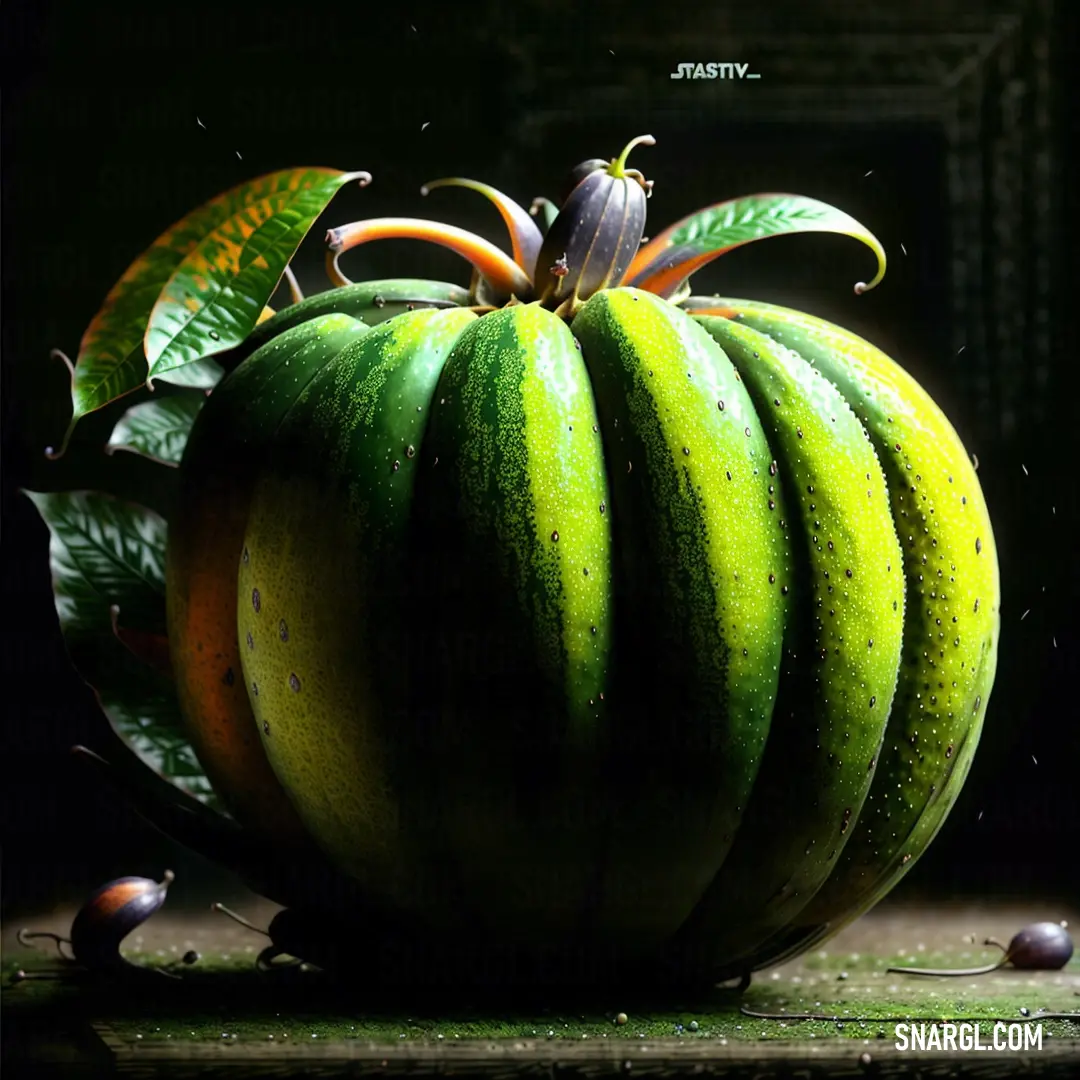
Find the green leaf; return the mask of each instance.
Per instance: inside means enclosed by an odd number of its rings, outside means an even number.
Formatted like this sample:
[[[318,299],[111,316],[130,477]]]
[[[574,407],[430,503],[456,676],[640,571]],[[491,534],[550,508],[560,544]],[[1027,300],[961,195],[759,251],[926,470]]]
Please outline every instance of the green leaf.
[[[166,536],[165,520],[150,510],[95,492],[28,493],[50,531],[50,561],[55,601],[61,629],[74,666],[93,691],[117,734],[149,765],[179,787],[210,805],[216,799],[185,737],[175,690],[168,677],[141,662],[123,643],[113,629],[113,607],[118,607],[125,626],[164,637],[166,632],[164,571]]]
[[[222,808],[185,735],[176,694],[171,680],[140,663],[114,639],[113,647],[93,652],[93,681],[80,669],[119,736],[144,762],[179,788],[215,809]],[[77,648],[74,652],[84,666],[87,662],[88,650]]]
[[[225,373],[225,368],[213,359],[207,358],[171,370],[160,377],[160,381],[168,384],[197,389],[210,390],[214,388],[223,377]]]
[[[57,609],[63,633],[112,633],[110,606],[119,605],[126,625],[165,634],[165,579],[166,521],[153,511],[95,492],[27,493],[50,530],[50,558]]]
[[[187,252],[162,289],[150,315],[144,338],[144,352],[149,365],[148,385],[165,373],[240,344],[254,328],[303,238],[335,194],[347,181],[370,181],[368,174],[314,168],[285,171],[265,176],[245,185],[220,219]]]
[[[161,400],[145,402],[130,408],[118,422],[109,439],[107,451],[125,450],[137,453],[168,465],[179,465],[192,426],[204,400],[203,395],[189,394],[177,394]]]
[[[863,242],[873,250],[878,260],[877,275],[868,283],[857,282],[855,291],[861,293],[875,287],[884,276],[886,265],[885,252],[876,237],[852,217],[832,206],[806,196],[767,193],[743,197],[713,205],[681,219],[639,250],[627,272],[624,284],[669,297],[678,290],[689,277],[707,263],[738,246],[767,237],[802,232],[829,232],[850,236]]]
[[[343,174],[328,170],[300,170],[282,172],[241,184],[201,205],[161,234],[126,270],[108,293],[102,306],[84,333],[71,374],[72,417],[58,453],[63,453],[80,418],[143,386],[147,378],[148,366],[144,351],[144,339],[151,314],[162,291],[183,262],[205,238],[265,195],[266,188],[282,177],[286,186],[290,178],[326,174],[345,178],[367,174]],[[209,389],[220,377],[220,369],[215,363],[194,376],[204,381],[184,383]],[[219,351],[213,341],[208,339],[202,357]]]
[[[558,214],[559,210],[556,204],[544,197],[538,197],[533,200],[529,210],[530,215],[536,218],[541,233],[545,236]],[[529,267],[530,274],[534,268]]]
[[[148,369],[143,350],[143,339],[151,311],[162,289],[187,254],[225,217],[243,190],[243,185],[204,204],[160,235],[128,268],[110,291],[101,308],[84,333],[72,373],[71,389],[73,412],[60,452],[65,449],[76,424],[82,417],[144,386]]]

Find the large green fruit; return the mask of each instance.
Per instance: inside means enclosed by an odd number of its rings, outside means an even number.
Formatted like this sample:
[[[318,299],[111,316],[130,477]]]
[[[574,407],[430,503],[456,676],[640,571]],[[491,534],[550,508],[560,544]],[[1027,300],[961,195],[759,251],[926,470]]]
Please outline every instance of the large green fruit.
[[[436,308],[370,318],[376,287],[346,285],[262,323],[242,362],[204,406],[183,465],[184,515],[170,542],[170,637],[195,748],[235,810],[265,830],[271,810],[306,836],[383,911],[407,916],[418,935],[532,956],[548,950],[660,963],[681,977],[734,975],[810,947],[875,902],[911,867],[941,825],[970,765],[994,678],[999,598],[994,538],[976,476],[953,428],[908,374],[866,342],[812,316],[749,301],[685,299],[688,274],[724,248],[703,212],[639,250],[646,184],[624,161],[584,163],[545,238],[522,210],[481,184],[512,226],[514,262],[476,238],[429,223],[387,218],[330,231],[333,260],[352,245],[381,236],[432,237],[470,257],[478,271],[468,295],[418,281],[401,287]],[[225,448],[225,471],[207,450],[215,439]]]

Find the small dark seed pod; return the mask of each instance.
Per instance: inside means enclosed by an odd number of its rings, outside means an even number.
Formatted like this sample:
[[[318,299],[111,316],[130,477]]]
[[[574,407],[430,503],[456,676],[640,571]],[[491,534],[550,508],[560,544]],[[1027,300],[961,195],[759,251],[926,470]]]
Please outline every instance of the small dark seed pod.
[[[609,167],[610,161],[597,158],[587,160],[574,167],[571,171],[565,188],[561,194],[561,204],[565,204],[570,195],[581,181],[596,171],[605,170]]]
[[[1054,922],[1041,922],[1026,926],[1011,939],[1007,947],[994,939],[987,938],[984,944],[1001,948],[1003,955],[996,963],[979,968],[959,969],[941,969],[887,968],[888,972],[918,975],[939,976],[970,976],[990,973],[1008,964],[1020,970],[1061,970],[1073,955],[1073,941],[1064,926]]]
[[[653,144],[652,136],[642,136],[632,141],[618,158],[609,163],[592,160],[580,164],[571,176],[582,176],[566,198],[559,213],[545,235],[537,260],[533,276],[536,297],[545,306],[564,316],[572,315],[581,304],[596,292],[619,285],[638,249],[645,227],[648,184],[636,170],[626,170],[625,163],[629,151],[639,143]]]
[[[1026,970],[1061,970],[1073,955],[1073,943],[1066,929],[1056,922],[1041,922],[1024,927],[1011,939],[1006,952],[1006,958],[1014,968]]]
[[[292,968],[311,961],[324,964],[334,956],[339,946],[336,937],[328,936],[324,920],[286,908],[278,912],[265,930],[256,926],[244,917],[220,903],[213,903],[210,908],[224,914],[239,924],[270,939],[271,943],[259,953],[256,959],[257,968],[264,972],[285,968]],[[277,961],[282,956],[293,958],[283,963]]]
[[[72,924],[70,935],[71,947],[76,961],[89,969],[104,969],[131,966],[119,953],[119,945],[127,935],[157,911],[165,901],[167,890],[174,878],[173,871],[166,870],[160,883],[141,877],[124,877],[108,883],[93,893],[77,914]]]

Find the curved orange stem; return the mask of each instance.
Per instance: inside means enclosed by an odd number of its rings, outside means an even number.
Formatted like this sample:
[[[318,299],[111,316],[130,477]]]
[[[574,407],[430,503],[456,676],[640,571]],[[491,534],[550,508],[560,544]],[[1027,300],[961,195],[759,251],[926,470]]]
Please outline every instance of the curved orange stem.
[[[326,236],[328,246],[327,271],[333,282],[339,286],[353,284],[340,270],[338,263],[341,254],[364,243],[379,239],[400,238],[423,240],[444,246],[465,258],[499,292],[525,299],[532,296],[532,284],[528,277],[509,256],[489,242],[470,232],[442,223],[420,219],[402,218],[380,218],[360,221],[329,230]]]
[[[542,235],[533,217],[515,201],[491,186],[477,181],[456,177],[439,179],[426,183],[421,189],[421,194],[425,196],[433,189],[455,186],[473,190],[483,195],[493,203],[501,215],[510,235],[514,261],[527,275],[532,273],[543,239]]]

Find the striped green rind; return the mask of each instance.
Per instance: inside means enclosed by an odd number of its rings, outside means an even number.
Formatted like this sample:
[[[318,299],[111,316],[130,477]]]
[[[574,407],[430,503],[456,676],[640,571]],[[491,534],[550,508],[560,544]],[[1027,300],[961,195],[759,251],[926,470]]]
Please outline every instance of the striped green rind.
[[[178,699],[192,745],[215,789],[238,820],[260,836],[282,847],[305,835],[292,807],[275,778],[258,739],[242,680],[236,626],[236,573],[253,482],[277,427],[300,390],[343,346],[369,332],[367,326],[347,315],[337,314],[313,319],[283,333],[256,352],[215,390],[196,417],[181,463],[178,504],[169,529],[166,564],[168,637]]]
[[[730,846],[754,783],[774,704],[792,573],[790,546],[779,521],[785,514],[780,484],[772,474],[773,454],[744,387],[723,353],[688,316],[650,294],[623,288],[599,292],[584,305],[571,326],[581,345],[595,393],[612,489],[609,513],[616,545],[617,679],[609,693],[613,746],[610,781],[617,811],[607,828],[602,891],[593,933],[599,937],[634,942],[642,949],[657,947],[679,927],[712,879]],[[657,853],[663,851],[663,870],[657,869]]]
[[[596,765],[608,716],[605,703],[611,633],[610,529],[602,446],[587,372],[576,342],[563,321],[537,305],[515,305],[487,315],[463,333],[442,373],[424,450],[417,496],[419,533],[432,545],[416,557],[429,568],[430,607],[425,606],[437,675],[430,685],[433,739],[440,758],[441,834],[454,859],[448,897],[459,895],[480,935],[488,929],[526,949],[565,939],[579,927],[598,843]]]
[[[237,612],[245,683],[266,754],[303,820],[334,861],[378,899],[403,912],[417,912],[435,898],[418,867],[422,861],[407,819],[409,793],[416,790],[403,695],[410,665],[411,635],[426,613],[410,603],[411,567],[406,550],[416,471],[434,389],[447,355],[464,329],[478,317],[470,311],[415,311],[384,323],[341,352],[299,396],[280,427],[273,452],[255,487],[239,568]]]
[[[233,366],[263,344],[288,329],[314,317],[334,313],[348,314],[372,326],[410,310],[408,305],[425,303],[464,306],[470,303],[468,290],[449,283],[419,279],[387,279],[353,284],[316,294],[283,308],[254,328],[242,344],[224,356],[217,357],[229,366]]]
[[[768,745],[742,828],[727,861],[682,933],[675,952],[687,947],[694,962],[726,968],[789,922],[824,882],[851,836],[873,777],[897,681],[902,641],[904,590],[902,558],[880,463],[861,423],[835,388],[798,355],[756,331],[726,319],[701,317],[698,321],[731,358],[747,384],[756,409],[778,453],[779,475],[793,502],[790,529],[797,537],[804,566],[798,599],[799,629],[788,655]]]
[[[978,742],[996,670],[1000,598],[999,573],[991,522],[975,471],[955,430],[923,388],[896,363],[864,339],[813,316],[761,303],[723,299],[715,304],[733,309],[735,319],[798,351],[840,390],[866,427],[883,465],[903,551],[907,596],[904,657],[880,759],[865,806],[831,875],[784,937],[819,943],[876,903],[895,886],[933,839],[960,791]]]

